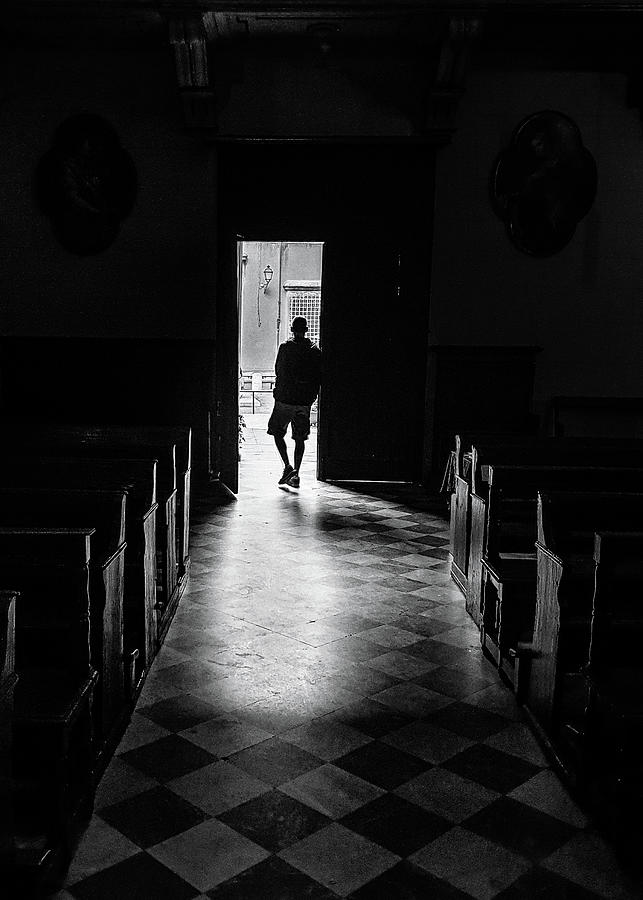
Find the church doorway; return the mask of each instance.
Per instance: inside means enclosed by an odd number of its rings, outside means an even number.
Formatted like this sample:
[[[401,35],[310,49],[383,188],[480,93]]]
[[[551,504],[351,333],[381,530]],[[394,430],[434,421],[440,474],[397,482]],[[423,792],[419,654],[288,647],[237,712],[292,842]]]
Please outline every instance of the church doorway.
[[[240,370],[239,288],[243,278],[243,245],[248,242],[268,243],[267,236],[283,238],[273,244],[301,243],[302,237],[323,246],[320,324],[323,341],[323,372],[319,403],[316,476],[321,481],[365,481],[420,482],[431,415],[426,410],[428,325],[432,241],[434,152],[427,145],[305,141],[299,142],[221,142],[217,148],[217,257],[215,393],[210,425],[211,475],[234,494],[238,491]],[[273,277],[267,292],[259,291],[260,313],[275,281],[275,264],[262,261],[257,274],[262,275],[269,265]],[[275,322],[273,351],[278,346]],[[283,315],[280,328],[289,325]]]
[[[275,382],[275,360],[279,345],[291,337],[290,324],[295,316],[304,316],[308,323],[308,338],[321,347],[322,242],[270,240],[239,240],[237,250],[240,263],[238,268],[239,332],[239,442],[240,478],[265,475],[266,485],[272,485],[281,475],[281,463],[272,437],[267,434],[267,424],[273,408],[273,390]],[[311,431],[306,447],[301,475],[304,484],[310,484],[316,477],[319,405],[316,400],[311,409]],[[286,440],[291,461],[294,446],[289,428]]]

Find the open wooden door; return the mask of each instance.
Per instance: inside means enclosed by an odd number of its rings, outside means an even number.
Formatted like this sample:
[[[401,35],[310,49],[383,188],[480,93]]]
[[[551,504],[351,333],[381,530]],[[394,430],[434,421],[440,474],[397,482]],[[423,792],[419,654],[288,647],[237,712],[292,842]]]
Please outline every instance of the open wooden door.
[[[363,225],[351,235],[326,241],[322,282],[323,383],[320,398],[318,464],[318,477],[324,480],[354,480],[416,482],[421,480],[425,400],[428,312],[428,284],[419,268],[413,240],[406,237],[391,223],[375,231]]]
[[[220,264],[225,271],[224,290],[231,294],[218,304],[217,333],[217,393],[214,420],[211,427],[213,476],[224,487],[234,494],[238,493],[239,465],[239,403],[240,347],[239,316],[242,276],[242,239],[240,235],[233,234],[220,243]]]

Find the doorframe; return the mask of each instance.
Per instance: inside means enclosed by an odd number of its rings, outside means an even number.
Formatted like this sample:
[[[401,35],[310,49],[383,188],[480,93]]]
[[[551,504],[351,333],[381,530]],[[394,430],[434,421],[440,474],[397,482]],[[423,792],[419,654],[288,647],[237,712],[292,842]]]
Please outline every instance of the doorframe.
[[[211,140],[212,146],[229,148],[234,146],[273,149],[277,146],[290,147],[322,147],[359,146],[363,147],[382,146],[413,149],[425,147],[435,153],[450,141],[450,135],[434,132],[429,135],[403,136],[356,136],[336,135],[324,137],[292,136],[274,136],[218,135]],[[251,214],[232,215],[226,208],[226,218],[222,217],[220,206],[217,211],[218,247],[229,247],[230,233],[242,234],[242,240],[249,241],[265,240],[264,235],[271,230],[264,225],[247,227]],[[216,310],[217,322],[222,314],[221,304],[223,300],[229,312],[230,297],[237,295],[226,281],[228,270],[227,261],[219,259],[218,290]],[[324,477],[323,466],[324,453],[319,451],[327,433],[323,424],[323,385],[320,390],[317,444],[317,479],[323,481],[330,480]],[[430,449],[427,445],[427,436],[430,431],[433,412],[425,395],[425,427],[422,442],[422,456],[424,460]],[[324,272],[326,253],[322,259],[322,275],[320,321],[321,344],[324,332]],[[328,244],[330,237],[319,233],[289,239],[306,240]],[[430,330],[427,330],[427,355],[425,367],[425,390],[428,395]],[[218,431],[213,419],[210,423],[210,445],[214,453]],[[217,367],[216,389],[217,403],[222,394],[222,385]],[[237,343],[240,338],[240,325],[237,318]],[[238,375],[239,369],[239,355],[237,347],[236,371]],[[432,257],[433,240],[428,251],[430,261]],[[433,179],[435,179],[436,163],[434,155],[433,168]],[[432,234],[435,226],[435,216],[430,223]],[[427,301],[430,305],[431,293],[430,284]],[[238,413],[238,382],[237,378],[237,409]],[[238,480],[238,458],[236,468]]]
[[[266,229],[246,229],[244,227],[228,229],[222,245],[229,251],[234,236],[234,248],[236,255],[236,283],[233,290],[227,279],[219,282],[219,304],[222,298],[226,304],[225,314],[236,318],[237,328],[236,371],[239,372],[240,366],[241,333],[242,323],[241,309],[242,297],[242,276],[241,247],[242,243],[271,241],[285,243],[318,243],[324,245],[327,241],[324,237],[307,235],[303,236],[297,235],[284,239],[277,237],[267,237],[265,233]],[[318,400],[318,415],[316,441],[316,480],[324,480],[320,473],[320,448],[323,416],[321,410],[321,402]],[[323,342],[324,290],[324,253],[322,248],[322,260],[320,298],[320,349]],[[238,491],[239,461],[237,457],[235,490],[215,477],[226,491],[236,497]],[[210,447],[216,446],[218,431],[215,424],[211,420],[210,427]],[[225,390],[224,386],[222,391],[220,380],[218,384],[217,415],[224,409],[220,399]],[[236,388],[236,411],[239,416],[239,381],[237,377]],[[221,273],[227,273],[232,270],[228,265],[229,261],[225,259]],[[226,334],[226,340],[232,340],[232,334]],[[231,308],[236,302],[236,312]],[[219,309],[217,304],[217,316],[219,316]],[[222,376],[226,381],[224,372]]]

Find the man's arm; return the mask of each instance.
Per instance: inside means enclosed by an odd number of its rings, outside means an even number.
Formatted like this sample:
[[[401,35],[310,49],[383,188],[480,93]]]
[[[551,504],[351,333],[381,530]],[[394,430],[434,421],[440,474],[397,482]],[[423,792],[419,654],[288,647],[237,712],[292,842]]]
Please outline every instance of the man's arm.
[[[278,351],[275,362],[275,374],[277,378],[281,374],[283,374],[284,356],[282,351],[283,345],[280,345]]]

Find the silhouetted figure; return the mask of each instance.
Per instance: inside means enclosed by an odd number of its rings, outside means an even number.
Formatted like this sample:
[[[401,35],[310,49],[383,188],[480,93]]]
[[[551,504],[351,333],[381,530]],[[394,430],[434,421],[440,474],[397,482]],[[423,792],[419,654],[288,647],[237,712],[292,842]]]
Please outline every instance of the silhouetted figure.
[[[306,335],[308,328],[306,318],[296,315],[291,324],[292,338],[279,346],[275,364],[276,379],[273,394],[275,402],[273,411],[269,419],[267,433],[273,435],[277,449],[284,464],[284,471],[278,483],[298,487],[300,483],[299,472],[305,449],[305,442],[310,433],[310,409],[318,395],[321,369],[321,350]],[[294,457],[294,468],[290,463],[285,438],[289,423],[295,444]]]

